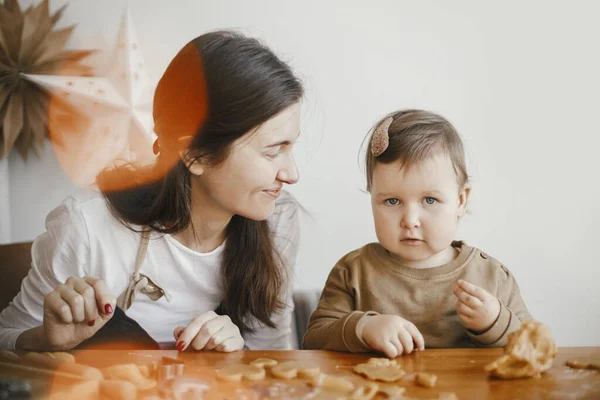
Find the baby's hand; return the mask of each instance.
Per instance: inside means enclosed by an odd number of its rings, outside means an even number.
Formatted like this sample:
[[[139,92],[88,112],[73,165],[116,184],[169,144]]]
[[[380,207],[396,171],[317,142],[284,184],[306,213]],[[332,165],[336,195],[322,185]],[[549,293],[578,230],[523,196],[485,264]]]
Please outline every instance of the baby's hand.
[[[419,351],[424,349],[424,338],[414,324],[396,315],[377,315],[368,317],[363,329],[362,338],[372,349],[382,352],[389,358],[393,358],[404,353],[410,354],[416,346]]]
[[[497,319],[500,312],[500,304],[498,299],[482,288],[462,280],[458,280],[457,285],[454,290],[454,293],[458,299],[457,309],[458,317],[465,327],[476,332],[483,332],[489,329]]]

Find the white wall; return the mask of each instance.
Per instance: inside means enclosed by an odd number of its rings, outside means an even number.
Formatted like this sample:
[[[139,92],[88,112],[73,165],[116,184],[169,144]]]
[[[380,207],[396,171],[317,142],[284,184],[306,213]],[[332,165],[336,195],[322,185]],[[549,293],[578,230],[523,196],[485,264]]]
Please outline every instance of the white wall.
[[[600,58],[598,49],[600,5],[593,1],[554,2],[538,1],[479,2],[475,1],[362,1],[354,0],[252,1],[144,0],[128,2],[146,64],[155,79],[159,77],[173,55],[189,40],[207,30],[233,26],[259,36],[286,58],[306,80],[308,92],[303,131],[297,154],[302,179],[293,191],[313,217],[305,220],[297,274],[298,288],[321,288],[331,267],[344,253],[375,239],[368,196],[361,191],[365,183],[356,156],[367,129],[382,115],[397,108],[416,107],[437,111],[452,120],[465,139],[473,185],[471,213],[461,224],[459,237],[502,260],[516,276],[532,315],[551,326],[559,345],[600,345],[600,266],[594,250],[599,242],[600,207],[599,162],[596,148],[600,131],[597,116],[600,109]],[[43,230],[43,216],[73,189],[49,153],[24,165],[16,156],[10,158],[11,240],[30,240]],[[79,24],[71,44],[74,48],[112,45],[125,2],[118,1],[75,0],[67,8],[62,24]],[[65,3],[55,0],[53,8]]]

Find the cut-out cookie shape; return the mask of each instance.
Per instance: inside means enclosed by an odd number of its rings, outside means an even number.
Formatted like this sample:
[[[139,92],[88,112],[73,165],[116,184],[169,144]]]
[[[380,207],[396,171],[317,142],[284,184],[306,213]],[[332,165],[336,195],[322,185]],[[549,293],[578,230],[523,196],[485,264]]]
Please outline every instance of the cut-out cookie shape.
[[[366,383],[365,385],[361,386],[354,391],[352,393],[349,398],[351,400],[369,400],[373,398],[377,394],[379,390],[379,386],[374,383]]]
[[[437,380],[437,376],[433,374],[421,372],[417,373],[416,372],[415,380],[416,384],[420,386],[431,388],[435,386]]]
[[[354,390],[355,387],[353,383],[346,379],[339,377],[324,374],[320,374],[313,378],[310,383],[312,386],[320,388],[324,390],[345,393],[349,393]]]
[[[264,379],[266,374],[264,369],[256,365],[236,364],[232,365],[229,365],[217,370],[216,371],[217,376],[223,380],[240,382],[243,378],[250,380],[260,380]]]
[[[254,365],[264,368],[271,368],[277,365],[279,363],[275,360],[266,358],[259,358],[257,359],[256,359],[249,364]]]
[[[493,376],[504,379],[511,379],[531,377],[539,377],[541,373],[547,370],[551,367],[553,360],[557,353],[557,348],[551,334],[550,328],[539,322],[535,321],[528,321],[523,323],[519,330],[510,334],[507,344],[504,349],[504,355],[493,362],[485,366],[485,370]]]
[[[356,365],[353,370],[358,374],[365,376],[367,379],[388,382],[393,382],[402,378],[405,374],[405,373],[401,366],[396,363],[396,361],[382,358],[371,358],[368,362]]]
[[[394,386],[382,386],[378,388],[378,393],[380,393],[386,396],[387,398],[396,399],[402,398],[402,397],[406,391],[406,389],[402,387]]]
[[[600,370],[600,357],[598,358],[586,358],[574,360],[570,360],[566,362],[566,365],[572,368],[581,369],[591,369]]]
[[[294,378],[298,376],[302,376],[312,378],[317,377],[320,373],[320,367],[311,362],[307,361],[287,361],[289,362],[284,362],[277,365],[271,369],[271,373],[276,377],[285,379],[289,379]]]
[[[156,380],[150,378],[145,376],[146,368],[145,366],[139,366],[135,364],[119,364],[103,369],[103,371],[105,378],[110,380],[125,381],[131,382],[138,390],[148,390],[154,388],[157,384]]]

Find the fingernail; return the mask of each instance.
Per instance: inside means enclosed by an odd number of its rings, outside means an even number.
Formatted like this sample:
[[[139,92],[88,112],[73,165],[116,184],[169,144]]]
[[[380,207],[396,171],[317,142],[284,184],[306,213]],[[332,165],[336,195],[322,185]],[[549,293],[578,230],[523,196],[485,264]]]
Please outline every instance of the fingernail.
[[[185,347],[185,343],[183,341],[179,341],[179,343],[178,341],[176,347],[178,351],[183,351],[183,350]]]
[[[105,307],[105,313],[107,314],[111,314],[113,311],[113,309],[111,305],[110,304],[106,304]]]
[[[89,320],[88,322],[88,326],[90,326],[90,327],[95,325],[95,320]]]

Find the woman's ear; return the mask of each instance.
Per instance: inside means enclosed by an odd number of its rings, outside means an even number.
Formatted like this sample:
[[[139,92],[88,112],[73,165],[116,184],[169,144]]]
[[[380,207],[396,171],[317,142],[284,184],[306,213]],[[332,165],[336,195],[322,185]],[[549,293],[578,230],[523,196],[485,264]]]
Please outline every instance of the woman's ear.
[[[185,136],[178,139],[178,144],[180,147],[179,155],[182,161],[191,174],[198,176],[203,175],[205,167],[202,163],[201,157],[194,157],[189,150],[189,146],[191,142],[192,138],[191,136]]]
[[[470,196],[471,191],[471,187],[469,183],[467,183],[460,192],[459,195],[458,216],[460,218],[466,215],[467,209],[468,200]]]
[[[191,155],[189,151],[180,151],[180,157],[182,161],[191,174],[198,176],[203,175],[205,167],[200,157],[195,157]]]

